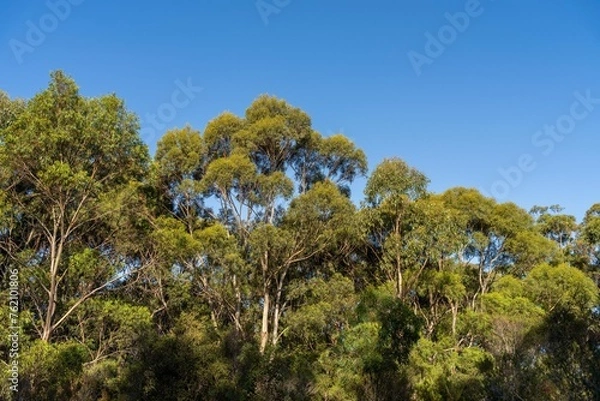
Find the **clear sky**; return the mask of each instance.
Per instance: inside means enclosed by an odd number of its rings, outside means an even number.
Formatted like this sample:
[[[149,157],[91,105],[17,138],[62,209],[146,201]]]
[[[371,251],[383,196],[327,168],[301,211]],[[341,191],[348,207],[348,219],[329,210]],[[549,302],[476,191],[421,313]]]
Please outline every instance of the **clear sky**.
[[[474,187],[523,206],[560,204],[580,219],[589,206],[600,201],[600,17],[599,0],[560,1],[524,0],[447,0],[364,1],[346,0],[186,0],[162,1],[70,0],[30,1],[4,0],[0,21],[0,88],[14,97],[29,97],[47,86],[50,70],[62,69],[76,80],[85,96],[94,96],[114,92],[124,99],[130,109],[142,117],[143,137],[152,150],[163,131],[153,124],[171,128],[189,123],[198,130],[225,109],[240,115],[256,96],[265,92],[283,98],[311,114],[314,127],[323,134],[344,133],[366,152],[371,169],[385,157],[399,156],[431,178],[431,190],[438,192],[454,186]],[[355,184],[353,198],[359,201],[364,179]],[[152,124],[147,116],[162,111],[162,118]],[[187,100],[178,87],[189,85]],[[172,106],[175,93],[178,108]]]

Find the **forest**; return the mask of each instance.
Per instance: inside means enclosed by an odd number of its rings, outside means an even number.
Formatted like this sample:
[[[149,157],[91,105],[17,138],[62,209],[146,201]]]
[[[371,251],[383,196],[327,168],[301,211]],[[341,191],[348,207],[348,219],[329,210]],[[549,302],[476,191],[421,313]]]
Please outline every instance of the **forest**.
[[[369,172],[365,153],[343,134],[324,136],[314,129],[308,113],[272,95],[259,95],[240,116],[224,111],[201,129],[189,126],[169,129],[156,144],[154,157],[140,136],[140,121],[116,94],[85,98],[72,78],[58,70],[52,73],[48,86],[30,99],[16,99],[0,91],[0,308],[1,400],[79,401],[290,400],[348,401],[353,400],[600,400],[600,203],[591,206],[580,222],[558,205],[543,205],[527,210],[511,202],[501,203],[471,188],[455,187],[438,194],[429,190],[427,176],[398,157],[382,160]],[[350,193],[356,178],[365,179],[363,194]]]

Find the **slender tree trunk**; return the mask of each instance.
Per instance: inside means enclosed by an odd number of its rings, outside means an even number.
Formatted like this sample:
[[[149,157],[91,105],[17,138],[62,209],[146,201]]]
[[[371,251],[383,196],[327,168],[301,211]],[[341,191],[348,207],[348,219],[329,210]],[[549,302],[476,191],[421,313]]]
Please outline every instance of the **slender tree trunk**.
[[[203,275],[200,275],[200,280],[202,285],[201,289],[205,295],[209,307],[210,313],[211,323],[216,331],[218,328],[217,312],[217,308],[214,301],[210,295],[209,290],[209,282],[207,277]],[[161,289],[161,299],[163,303],[165,311],[167,307],[166,301],[165,303],[162,293]],[[160,276],[159,279],[159,288],[163,288],[160,282]]]
[[[242,304],[241,296],[241,292],[237,278],[237,275],[233,275],[233,282],[236,300],[235,310],[234,317],[234,325],[236,334],[238,338],[242,332],[241,319],[241,302]]]
[[[396,297],[401,300],[403,296],[403,285],[402,264],[400,252],[401,246],[401,222],[402,214],[400,213],[397,218],[394,229],[394,234],[396,243],[395,247],[396,261]]]
[[[268,342],[269,332],[269,321],[270,299],[270,279],[268,275],[269,259],[269,254],[268,250],[265,250],[262,256],[261,265],[262,269],[263,281],[263,303],[262,322],[260,340],[260,346],[259,350],[261,354],[264,354],[265,349]]]
[[[400,258],[401,257],[397,256],[397,259],[396,264],[397,262],[396,271],[396,296],[398,299],[402,299],[403,295],[403,278],[401,266]]]
[[[277,345],[278,339],[279,316],[280,312],[280,307],[279,302],[275,301],[275,307],[273,315],[273,319],[272,326],[273,324],[272,333],[272,337],[271,342],[273,346]]]
[[[273,346],[277,345],[279,332],[278,334],[279,323],[281,311],[281,302],[283,286],[287,273],[287,267],[282,274],[279,281],[277,285],[277,291],[275,301],[273,317],[272,342]]]
[[[48,304],[42,330],[42,341],[49,342],[53,329],[53,320],[56,309],[56,305],[58,296],[58,271],[63,249],[63,245],[62,241],[58,241],[58,244],[56,243],[57,229],[55,229],[50,242],[51,253],[50,258],[50,281],[48,291]]]
[[[214,331],[218,330],[218,325],[216,315],[214,311],[210,302],[209,301],[209,306],[211,309],[210,316],[213,327],[216,330]]]
[[[268,340],[269,334],[268,329],[269,319],[270,298],[267,284],[264,288],[263,299],[263,304],[262,323],[260,341],[260,347],[259,349],[261,354],[264,354]]]
[[[456,335],[456,329],[458,310],[458,304],[454,303],[451,303],[452,319],[452,334],[455,335]]]

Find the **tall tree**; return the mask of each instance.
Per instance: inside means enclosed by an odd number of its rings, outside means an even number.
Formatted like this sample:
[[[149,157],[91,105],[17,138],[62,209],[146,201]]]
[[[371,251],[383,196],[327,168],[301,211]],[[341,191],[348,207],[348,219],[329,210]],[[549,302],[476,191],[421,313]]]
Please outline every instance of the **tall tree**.
[[[409,222],[411,218],[411,205],[417,200],[426,195],[426,190],[429,180],[419,171],[409,166],[402,160],[396,158],[385,160],[374,170],[369,179],[365,188],[366,204],[366,216],[369,226],[369,246],[381,265],[388,279],[393,280],[396,285],[396,294],[397,298],[403,298],[406,292],[405,273],[407,262],[405,256],[408,245],[407,234],[412,228]]]
[[[143,178],[148,161],[147,149],[138,136],[138,119],[126,110],[122,101],[113,95],[90,99],[81,96],[75,83],[61,72],[54,72],[48,88],[35,96],[1,131],[0,166],[1,185],[6,202],[11,205],[9,236],[3,237],[2,246],[13,262],[21,268],[26,288],[26,300],[35,312],[37,332],[44,341],[50,341],[53,333],[87,299],[120,280],[127,269],[124,258],[114,253],[113,234],[108,220],[124,212],[116,199],[135,181]]]
[[[592,206],[586,213],[580,229],[579,248],[577,252],[583,260],[584,268],[589,271],[597,285],[600,286],[600,203],[599,203]]]
[[[476,299],[490,290],[491,286],[500,274],[509,273],[521,276],[537,264],[555,259],[557,255],[557,247],[552,241],[543,237],[535,228],[533,218],[524,210],[513,203],[497,203],[492,199],[486,198],[474,189],[454,188],[443,193],[447,205],[459,213],[464,234],[464,246],[456,256],[458,261],[464,266],[474,268],[477,273],[478,289],[472,297],[472,305],[475,306]]]

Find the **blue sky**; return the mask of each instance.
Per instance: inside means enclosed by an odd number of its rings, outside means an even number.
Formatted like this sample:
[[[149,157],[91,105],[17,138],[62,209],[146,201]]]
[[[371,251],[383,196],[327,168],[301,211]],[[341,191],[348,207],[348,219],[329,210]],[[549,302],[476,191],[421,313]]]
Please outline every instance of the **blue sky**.
[[[565,1],[517,0],[446,1],[262,0],[153,1],[71,0],[68,11],[64,6],[67,0],[29,1],[5,0],[0,21],[0,88],[14,97],[29,97],[47,86],[49,72],[60,68],[76,79],[84,95],[95,96],[115,91],[142,120],[143,126],[149,126],[146,116],[170,101],[180,82],[203,88],[165,124],[168,128],[189,124],[199,129],[225,109],[241,115],[255,97],[266,92],[283,98],[311,114],[314,127],[324,135],[343,132],[367,153],[371,169],[385,157],[399,156],[431,178],[431,190],[438,192],[454,186],[476,187],[504,201],[513,201],[522,206],[560,204],[580,219],[591,205],[600,201],[600,177],[598,173],[600,141],[600,100],[581,103],[580,98],[600,99],[600,3],[596,0]],[[142,135],[152,150],[163,131],[150,128]],[[468,23],[458,17],[457,28],[449,28],[448,14],[470,12]],[[429,61],[416,70],[408,55],[418,53]],[[551,136],[542,130],[560,122],[564,130]],[[360,200],[364,179],[354,185],[354,199]],[[444,52],[430,43],[428,37],[440,42]],[[30,31],[40,29],[41,39]]]

